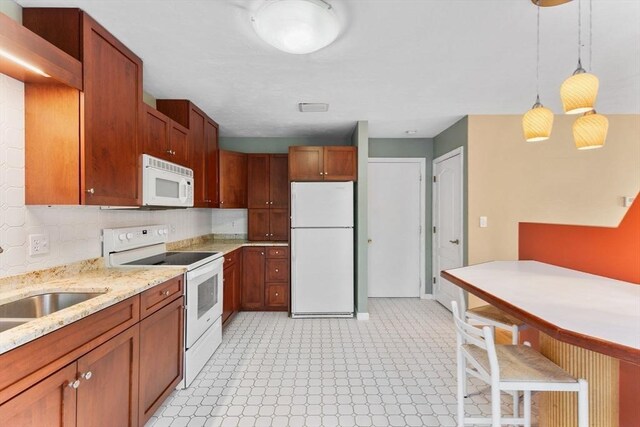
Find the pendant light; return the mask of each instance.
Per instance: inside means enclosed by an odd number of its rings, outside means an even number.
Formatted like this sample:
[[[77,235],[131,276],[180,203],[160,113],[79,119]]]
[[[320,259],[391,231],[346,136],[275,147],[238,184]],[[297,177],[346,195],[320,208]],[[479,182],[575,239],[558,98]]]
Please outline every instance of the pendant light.
[[[530,110],[524,114],[522,122],[525,140],[528,142],[537,142],[545,140],[549,138],[552,130],[554,116],[552,111],[542,105],[540,101],[539,92],[540,34],[540,6],[536,1],[537,13],[537,40],[536,63],[536,101]]]
[[[599,148],[605,144],[609,126],[608,119],[604,116],[597,113],[594,108],[593,110],[586,112],[573,123],[573,134],[576,147],[580,150],[585,150]],[[589,69],[592,65],[592,0],[590,0],[589,25]]]
[[[582,67],[581,58],[581,0],[578,0],[578,65],[572,76],[565,80],[561,86],[560,92],[563,106],[564,112],[568,114],[578,114],[593,110],[598,92],[599,82],[596,76],[588,72]]]

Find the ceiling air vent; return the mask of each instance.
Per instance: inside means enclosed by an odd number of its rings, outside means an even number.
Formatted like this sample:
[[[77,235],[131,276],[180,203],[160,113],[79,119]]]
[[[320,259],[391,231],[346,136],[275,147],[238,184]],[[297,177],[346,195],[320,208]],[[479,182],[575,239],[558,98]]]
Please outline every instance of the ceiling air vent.
[[[299,108],[299,112],[327,112],[329,107],[329,104],[325,103],[300,103],[298,104]]]

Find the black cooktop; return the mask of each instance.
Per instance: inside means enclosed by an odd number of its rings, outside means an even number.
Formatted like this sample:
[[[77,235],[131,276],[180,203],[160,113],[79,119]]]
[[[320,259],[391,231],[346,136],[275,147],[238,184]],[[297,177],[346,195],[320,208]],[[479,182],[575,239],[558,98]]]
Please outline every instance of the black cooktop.
[[[165,252],[165,253],[134,261],[125,264],[123,265],[158,266],[162,265],[167,266],[188,266],[209,257],[213,257],[218,253],[214,252]]]

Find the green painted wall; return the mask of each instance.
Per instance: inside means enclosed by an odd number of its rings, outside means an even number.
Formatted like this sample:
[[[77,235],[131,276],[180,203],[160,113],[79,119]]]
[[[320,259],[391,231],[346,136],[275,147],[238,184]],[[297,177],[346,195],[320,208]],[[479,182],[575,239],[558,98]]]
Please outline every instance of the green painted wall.
[[[434,138],[433,151],[433,159],[437,158],[459,147],[463,147],[463,196],[464,204],[463,208],[464,250],[464,265],[468,264],[468,195],[468,116],[466,116],[442,132]]]
[[[219,141],[219,145],[221,149],[250,153],[288,153],[288,146],[299,146],[303,145],[310,146],[343,145],[351,145],[351,138],[307,137],[248,137],[221,137]]]
[[[0,13],[3,13],[8,16],[15,21],[22,23],[22,7],[18,4],[12,0],[0,0]]]
[[[357,173],[358,181],[355,185],[355,198],[356,208],[354,244],[356,260],[355,269],[355,296],[356,310],[358,314],[368,313],[368,186],[367,184],[369,148],[368,127],[368,121],[359,121],[353,134],[352,139],[352,145],[356,146],[358,150],[357,161]]]
[[[429,230],[432,223],[432,187],[430,179],[432,175],[433,145],[435,141],[431,138],[398,138],[394,139],[380,138],[371,138],[369,141],[369,158],[421,158],[425,159],[425,178],[426,182],[425,189],[425,225]],[[426,294],[432,293],[432,237],[430,232],[425,236],[425,268]]]

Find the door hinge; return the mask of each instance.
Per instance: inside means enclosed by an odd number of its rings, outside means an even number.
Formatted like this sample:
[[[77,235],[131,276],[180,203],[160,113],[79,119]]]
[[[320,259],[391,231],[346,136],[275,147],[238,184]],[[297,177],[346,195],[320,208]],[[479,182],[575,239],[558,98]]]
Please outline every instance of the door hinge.
[[[433,277],[433,284],[437,283],[436,282],[436,277]]]
[[[422,225],[420,225],[419,228],[419,235],[422,235]]]
[[[422,178],[422,174],[420,174],[419,177],[419,181],[422,182],[423,176]]]
[[[436,228],[437,227],[433,226],[433,231],[434,235],[436,232]]]
[[[434,183],[437,182],[437,177],[435,176],[433,176],[433,181]]]

